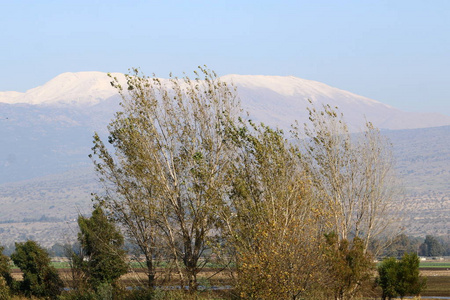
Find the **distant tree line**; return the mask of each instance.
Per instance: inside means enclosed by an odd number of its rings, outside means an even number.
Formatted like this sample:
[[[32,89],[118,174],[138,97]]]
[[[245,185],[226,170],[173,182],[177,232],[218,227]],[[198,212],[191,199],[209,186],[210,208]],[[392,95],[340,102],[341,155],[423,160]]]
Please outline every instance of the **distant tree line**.
[[[415,253],[419,256],[426,257],[431,257],[450,256],[450,236],[438,236],[428,235],[424,237],[409,236],[405,234],[400,234],[394,238],[381,252],[378,252],[379,257],[392,257],[401,258],[406,253]],[[74,252],[78,252],[80,248],[80,243],[76,241],[72,243],[61,243],[57,242],[50,247],[44,247],[51,257],[67,257],[67,248]],[[134,256],[139,252],[136,247],[131,241],[125,240],[124,243],[124,248],[127,252],[128,255]],[[9,257],[15,250],[15,244],[9,244],[7,245],[3,245],[3,253]],[[373,243],[377,246],[370,245],[369,250],[374,253],[378,247],[376,238]]]
[[[382,253],[382,256],[396,257],[398,258],[402,257],[406,253],[415,253],[420,256],[427,257],[433,257],[450,256],[450,236],[440,236],[426,235],[425,238],[421,237],[414,237],[401,234],[396,237],[386,248]]]

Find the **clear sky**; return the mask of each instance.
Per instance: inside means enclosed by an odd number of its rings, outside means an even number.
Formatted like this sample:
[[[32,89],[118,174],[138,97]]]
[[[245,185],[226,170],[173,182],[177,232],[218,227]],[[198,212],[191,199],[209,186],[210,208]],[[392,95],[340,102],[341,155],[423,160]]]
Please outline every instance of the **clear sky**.
[[[0,0],[0,91],[24,91],[42,84],[61,73],[84,71],[125,72],[131,67],[140,67],[146,74],[167,77],[170,71],[177,75],[194,70],[196,66],[206,64],[220,75],[232,74],[290,75],[318,81],[383,102],[407,111],[433,111],[450,115],[450,0],[421,1],[413,0],[304,1],[226,0],[185,1],[89,0],[68,1],[60,0],[21,1]]]

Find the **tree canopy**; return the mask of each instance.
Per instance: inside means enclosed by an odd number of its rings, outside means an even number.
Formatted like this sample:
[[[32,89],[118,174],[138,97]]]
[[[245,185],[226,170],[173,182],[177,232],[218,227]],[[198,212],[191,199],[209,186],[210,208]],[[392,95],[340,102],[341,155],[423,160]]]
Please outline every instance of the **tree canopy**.
[[[154,281],[153,260],[156,256],[155,249],[166,248],[174,262],[181,280],[195,290],[197,283],[196,276],[200,269],[199,259],[204,254],[218,221],[216,213],[223,202],[229,185],[227,178],[234,153],[226,141],[225,133],[238,108],[233,90],[225,83],[220,81],[213,72],[200,68],[194,81],[187,77],[182,79],[174,78],[165,81],[155,78],[149,78],[139,74],[138,70],[127,76],[127,86],[124,91],[118,80],[112,82],[121,94],[123,111],[117,113],[115,118],[109,125],[109,143],[115,148],[115,155],[111,154],[98,135],[94,137],[94,153],[97,172],[104,183],[107,193],[102,199],[102,203],[125,228],[128,235],[134,239],[146,257],[150,283]]]
[[[154,285],[157,277],[154,261],[161,259],[176,270],[182,285],[194,291],[198,286],[197,275],[210,259],[224,256],[236,266],[238,275],[236,283],[242,297],[271,299],[277,296],[294,299],[313,295],[313,291],[333,295],[338,299],[350,298],[357,294],[372,267],[368,246],[374,238],[388,232],[385,216],[395,193],[390,144],[369,121],[358,136],[352,135],[339,112],[326,105],[321,108],[310,107],[310,123],[304,129],[294,128],[292,138],[281,130],[251,121],[251,117],[243,115],[233,86],[221,81],[214,72],[201,67],[192,80],[188,76],[165,80],[143,76],[136,68],[126,78],[126,87],[115,77],[112,82],[122,97],[121,108],[109,125],[108,145],[95,133],[92,158],[106,193],[97,197],[98,202],[134,242],[146,258],[149,286]],[[327,283],[327,271],[344,280],[335,287]]]

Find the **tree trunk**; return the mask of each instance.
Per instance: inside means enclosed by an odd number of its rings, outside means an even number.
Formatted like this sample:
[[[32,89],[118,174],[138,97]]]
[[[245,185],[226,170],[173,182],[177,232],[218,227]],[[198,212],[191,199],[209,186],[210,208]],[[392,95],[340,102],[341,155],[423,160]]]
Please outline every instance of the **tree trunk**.
[[[147,272],[148,280],[148,286],[149,288],[153,288],[155,285],[155,272],[151,255],[150,255],[146,253],[145,255],[146,259]]]

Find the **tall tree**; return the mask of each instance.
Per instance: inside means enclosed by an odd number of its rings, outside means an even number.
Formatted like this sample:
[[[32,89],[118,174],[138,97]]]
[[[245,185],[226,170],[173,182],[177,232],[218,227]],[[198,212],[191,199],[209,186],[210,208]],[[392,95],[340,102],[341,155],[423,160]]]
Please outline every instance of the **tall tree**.
[[[233,183],[230,199],[223,208],[222,217],[226,239],[231,247],[236,253],[236,264],[238,272],[237,286],[243,298],[272,299],[279,297],[285,299],[296,299],[303,296],[310,286],[317,282],[321,257],[319,250],[319,234],[316,226],[314,208],[309,195],[309,186],[301,167],[299,149],[286,139],[282,131],[273,129],[262,124],[258,125],[241,121],[230,133],[231,138],[237,145],[237,156],[234,162],[229,181]]]
[[[82,251],[82,259],[78,261],[82,270],[86,275],[87,280],[91,287],[95,289],[102,284],[114,284],[119,278],[119,277],[127,272],[128,266],[125,260],[126,254],[123,248],[124,240],[122,235],[115,225],[108,220],[101,207],[96,207],[92,213],[90,219],[79,215],[78,222],[80,231],[78,235],[78,239],[81,245]]]
[[[140,248],[146,257],[150,284],[154,283],[155,273],[153,260],[157,248],[167,247],[169,255],[173,258],[183,285],[189,285],[190,290],[197,289],[197,275],[203,265],[198,262],[208,245],[207,241],[212,237],[218,221],[216,211],[223,201],[228,185],[226,178],[234,153],[225,140],[225,130],[240,109],[234,93],[234,89],[219,80],[213,72],[201,68],[194,81],[187,77],[182,79],[174,78],[167,80],[145,77],[136,70],[130,75],[126,75],[126,89],[122,88],[118,79],[112,82],[122,96],[122,111],[117,113],[114,119],[109,125],[109,143],[114,147],[115,153],[111,153],[96,133],[94,137],[94,157],[97,172],[105,185],[106,195],[102,199],[103,204],[124,227]]]
[[[27,296],[31,296],[55,298],[60,294],[63,286],[63,283],[54,267],[50,266],[50,259],[48,253],[34,241],[30,240],[24,243],[16,243],[16,251],[10,256],[16,266],[20,268],[23,273],[23,280],[20,284],[21,291]]]
[[[299,142],[304,144],[305,151],[303,155],[304,167],[312,182],[313,191],[317,200],[323,203],[324,210],[323,219],[330,232],[334,232],[340,240],[346,240],[351,241],[353,237],[357,237],[363,241],[364,251],[366,251],[370,242],[376,237],[382,234],[386,234],[388,226],[392,223],[386,217],[386,213],[391,213],[391,218],[394,217],[393,211],[388,209],[397,194],[397,189],[393,166],[391,145],[370,122],[367,122],[361,133],[352,135],[341,114],[328,105],[323,105],[322,109],[309,108],[309,116],[310,124],[305,125],[306,138]]]

